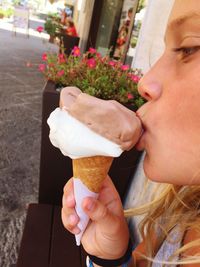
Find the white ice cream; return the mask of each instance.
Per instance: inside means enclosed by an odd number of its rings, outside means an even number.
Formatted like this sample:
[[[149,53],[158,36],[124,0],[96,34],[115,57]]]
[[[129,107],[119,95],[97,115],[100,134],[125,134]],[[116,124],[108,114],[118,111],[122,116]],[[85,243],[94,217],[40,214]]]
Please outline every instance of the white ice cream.
[[[56,108],[50,115],[47,121],[50,128],[50,132],[49,137],[53,145],[61,150],[62,153],[66,156],[68,156],[73,159],[84,157],[97,156],[104,156],[119,157],[123,151],[119,145],[97,134],[73,117],[64,109]]]

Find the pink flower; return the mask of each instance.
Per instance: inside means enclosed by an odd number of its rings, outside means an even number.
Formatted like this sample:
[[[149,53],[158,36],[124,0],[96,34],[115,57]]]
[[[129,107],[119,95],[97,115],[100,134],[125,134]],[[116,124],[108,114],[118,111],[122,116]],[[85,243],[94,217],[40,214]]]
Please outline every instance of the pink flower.
[[[129,65],[122,65],[121,68],[124,72],[125,71],[129,69]]]
[[[116,62],[115,61],[111,61],[108,63],[109,65],[114,67],[116,64]]]
[[[47,61],[47,53],[43,53],[42,58],[43,61]]]
[[[77,56],[77,57],[81,55],[80,50],[81,49],[77,46],[74,46],[73,50],[72,51],[72,55]]]
[[[138,83],[140,79],[140,77],[139,76],[132,74],[134,75],[130,75],[132,76],[130,77],[132,81],[135,81],[133,82]]]
[[[39,70],[42,72],[44,72],[46,67],[45,64],[39,64]]]
[[[32,66],[31,62],[28,61],[26,64],[26,67],[31,67]]]
[[[66,62],[65,55],[64,54],[60,54],[58,55],[59,63],[65,63]]]
[[[65,55],[63,54],[59,54],[58,57],[60,59],[64,59]]]
[[[97,51],[97,50],[91,47],[90,46],[89,51],[91,54],[95,54]]]
[[[45,29],[41,26],[38,26],[36,30],[40,33]]]
[[[59,77],[63,76],[65,72],[63,71],[65,70],[60,70],[59,72],[58,70],[57,76]]]
[[[127,95],[128,100],[129,99],[134,99],[134,98],[133,94],[129,93]]]
[[[91,58],[87,60],[87,64],[89,68],[95,68],[96,66],[96,60],[93,58]]]
[[[99,58],[99,60],[102,56],[98,51],[96,54],[97,58]]]

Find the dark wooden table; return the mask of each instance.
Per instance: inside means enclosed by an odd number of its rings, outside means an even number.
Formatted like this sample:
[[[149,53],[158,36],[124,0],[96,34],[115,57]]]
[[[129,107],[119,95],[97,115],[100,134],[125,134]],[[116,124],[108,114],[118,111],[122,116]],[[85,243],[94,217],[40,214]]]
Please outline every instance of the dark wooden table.
[[[28,210],[26,222],[21,243],[17,265],[17,267],[65,267],[69,266],[74,267],[86,266],[85,263],[85,259],[86,255],[84,251],[81,247],[76,246],[74,236],[64,229],[61,220],[61,208],[57,206],[42,204],[30,204]]]

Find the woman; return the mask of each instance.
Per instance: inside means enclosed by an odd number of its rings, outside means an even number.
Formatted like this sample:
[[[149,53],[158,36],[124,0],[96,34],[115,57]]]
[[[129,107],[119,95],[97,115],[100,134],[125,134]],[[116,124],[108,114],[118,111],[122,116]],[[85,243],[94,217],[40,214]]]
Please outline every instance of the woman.
[[[75,25],[71,18],[69,17],[67,17],[65,21],[66,29],[65,31],[67,35],[73,36],[77,37],[78,36]]]
[[[108,177],[105,182],[98,201],[87,197],[83,202],[83,208],[90,217],[91,221],[82,238],[82,244],[89,255],[94,255],[98,258],[91,257],[90,266],[163,266],[170,262],[172,266],[184,266],[191,267],[200,266],[200,103],[200,0],[176,0],[169,19],[165,37],[166,48],[163,55],[147,74],[143,78],[139,85],[139,93],[149,101],[136,112],[143,124],[144,132],[137,145],[137,149],[146,151],[144,162],[144,170],[148,178],[160,183],[160,193],[158,198],[143,207],[128,211],[127,215],[145,212],[146,216],[143,222],[142,231],[143,242],[132,252],[132,258],[128,258],[130,247],[128,249],[129,231],[123,215],[123,210],[118,195]],[[62,219],[65,226],[69,231],[75,234],[80,231],[77,227],[78,217],[74,210],[73,184],[70,180],[65,187],[63,199]]]
[[[128,11],[128,17],[123,23],[119,30],[118,37],[116,42],[116,46],[114,54],[114,58],[118,58],[116,59],[122,58],[125,47],[125,42],[126,44],[129,29],[131,17],[133,12],[133,8],[130,8]]]

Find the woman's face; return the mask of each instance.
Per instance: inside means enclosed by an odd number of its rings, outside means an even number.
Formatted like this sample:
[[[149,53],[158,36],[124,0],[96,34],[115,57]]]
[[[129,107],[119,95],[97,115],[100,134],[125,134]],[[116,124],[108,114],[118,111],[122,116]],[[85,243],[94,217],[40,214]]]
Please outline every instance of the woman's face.
[[[146,149],[146,156],[144,162],[144,169],[147,177],[155,181],[164,182],[182,185],[191,184],[200,184],[200,0],[176,0],[169,19],[165,37],[166,48],[164,54],[147,74],[142,79],[139,86],[139,92],[149,101],[138,110],[138,115],[141,119],[143,123],[145,131],[138,144],[138,149]]]

